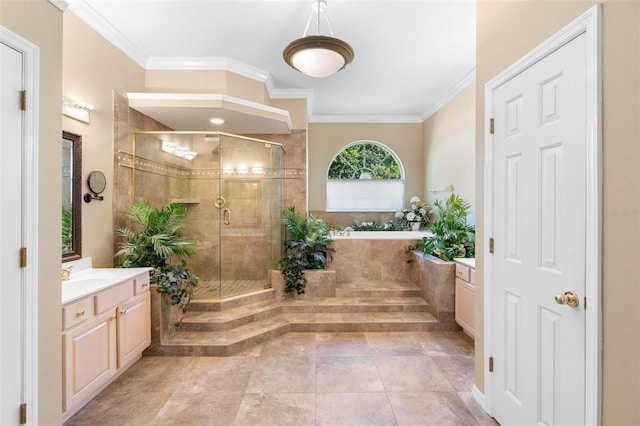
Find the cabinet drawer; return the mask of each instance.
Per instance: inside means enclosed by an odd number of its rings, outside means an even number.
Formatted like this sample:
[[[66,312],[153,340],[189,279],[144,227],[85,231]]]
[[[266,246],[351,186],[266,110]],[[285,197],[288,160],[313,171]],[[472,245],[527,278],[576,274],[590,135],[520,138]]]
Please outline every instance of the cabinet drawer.
[[[134,281],[135,295],[138,295],[143,293],[149,289],[149,274],[144,274],[134,278]]]
[[[470,272],[470,276],[469,283],[475,285],[475,278],[476,272],[475,274],[475,269],[471,269]]]
[[[112,287],[96,295],[95,300],[96,313],[100,313],[132,297],[134,292],[133,283],[133,279]]]
[[[469,282],[469,268],[459,264],[456,264],[456,277],[468,282]]]
[[[73,326],[81,323],[91,318],[94,316],[93,303],[93,297],[87,297],[63,307],[63,329],[67,329]]]

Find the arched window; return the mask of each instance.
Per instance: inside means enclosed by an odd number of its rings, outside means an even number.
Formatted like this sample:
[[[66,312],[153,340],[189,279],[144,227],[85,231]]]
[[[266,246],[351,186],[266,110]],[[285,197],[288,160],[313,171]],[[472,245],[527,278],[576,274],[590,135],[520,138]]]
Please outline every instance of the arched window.
[[[326,191],[326,210],[331,211],[394,211],[402,208],[404,196],[404,171],[398,157],[387,147],[380,143],[373,141],[357,141],[346,146],[334,157],[328,169]]]

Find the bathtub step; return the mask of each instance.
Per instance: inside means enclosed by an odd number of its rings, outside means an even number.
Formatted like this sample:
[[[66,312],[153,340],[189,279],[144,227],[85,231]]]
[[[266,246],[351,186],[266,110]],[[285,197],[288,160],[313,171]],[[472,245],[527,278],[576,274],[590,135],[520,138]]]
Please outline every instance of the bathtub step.
[[[201,311],[188,311],[184,317],[181,331],[220,331],[227,330],[257,321],[261,321],[279,314],[310,313],[344,313],[389,312],[428,312],[428,304],[419,297],[357,298],[307,298],[303,297],[277,302],[273,301],[259,303],[221,312]]]
[[[428,312],[359,312],[355,313],[299,313],[279,314],[261,321],[251,323],[226,331],[179,331],[166,338],[162,346],[150,348],[145,354],[149,355],[188,356],[229,356],[251,348],[256,345],[290,332],[390,332],[413,331],[440,331],[441,325]]]

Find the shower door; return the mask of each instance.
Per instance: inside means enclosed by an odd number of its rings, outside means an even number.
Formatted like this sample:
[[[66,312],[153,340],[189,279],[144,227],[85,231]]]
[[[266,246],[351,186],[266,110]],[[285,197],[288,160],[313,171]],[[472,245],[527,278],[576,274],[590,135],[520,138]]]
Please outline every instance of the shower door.
[[[219,244],[218,258],[219,268],[219,298],[227,298],[264,289],[269,282],[269,270],[275,267],[274,263],[279,257],[279,251],[274,254],[274,249],[279,250],[280,238],[279,226],[282,192],[280,170],[282,158],[280,146],[256,140],[225,135],[221,135],[218,154],[219,158],[220,176],[218,183],[218,196],[214,204],[218,210]]]
[[[135,132],[132,149],[118,151],[118,207],[123,210],[133,202],[149,201],[154,207],[163,207],[170,203],[179,203],[186,208],[184,239],[197,243],[196,254],[186,259],[188,267],[202,280],[193,292],[196,299],[219,299],[264,289],[269,282],[269,270],[277,268],[280,257],[281,239],[280,217],[282,209],[284,153],[281,145],[256,139],[216,132]],[[122,221],[119,226],[128,225]]]

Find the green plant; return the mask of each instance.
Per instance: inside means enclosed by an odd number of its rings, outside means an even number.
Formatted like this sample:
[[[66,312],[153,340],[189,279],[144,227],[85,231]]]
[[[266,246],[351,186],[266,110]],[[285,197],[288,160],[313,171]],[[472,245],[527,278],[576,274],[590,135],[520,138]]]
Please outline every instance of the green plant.
[[[62,222],[62,253],[68,252],[72,250],[72,210],[71,206],[62,206]]]
[[[464,200],[456,194],[453,194],[442,203],[438,200],[434,202],[435,210],[438,218],[430,227],[433,236],[423,238],[424,253],[435,256],[443,260],[447,261],[451,260],[455,257],[473,257],[475,254],[475,227],[466,223],[467,214],[470,208],[470,203]]]
[[[172,305],[177,305],[182,314],[174,326],[181,326],[182,318],[193,295],[193,290],[201,280],[188,268],[184,257],[192,257],[195,253],[196,242],[184,241],[183,229],[185,224],[186,209],[178,203],[172,203],[163,208],[155,208],[147,200],[130,207],[125,213],[126,217],[131,220],[132,228],[124,227],[117,228],[116,235],[125,239],[120,244],[115,256],[122,259],[121,267],[151,267],[150,282],[157,285],[157,292],[168,294]]]
[[[295,290],[297,294],[303,294],[306,283],[304,275],[304,269],[325,269],[330,257],[334,250],[331,246],[333,241],[329,235],[330,228],[323,220],[312,215],[306,217],[299,213],[293,205],[283,211],[282,220],[288,237],[283,243],[285,250],[285,255],[279,263],[285,284],[285,293],[289,293]]]
[[[400,231],[405,229],[404,225],[399,222],[389,221],[378,225],[375,221],[365,222],[359,222],[355,221],[357,222],[351,227],[354,231]]]

